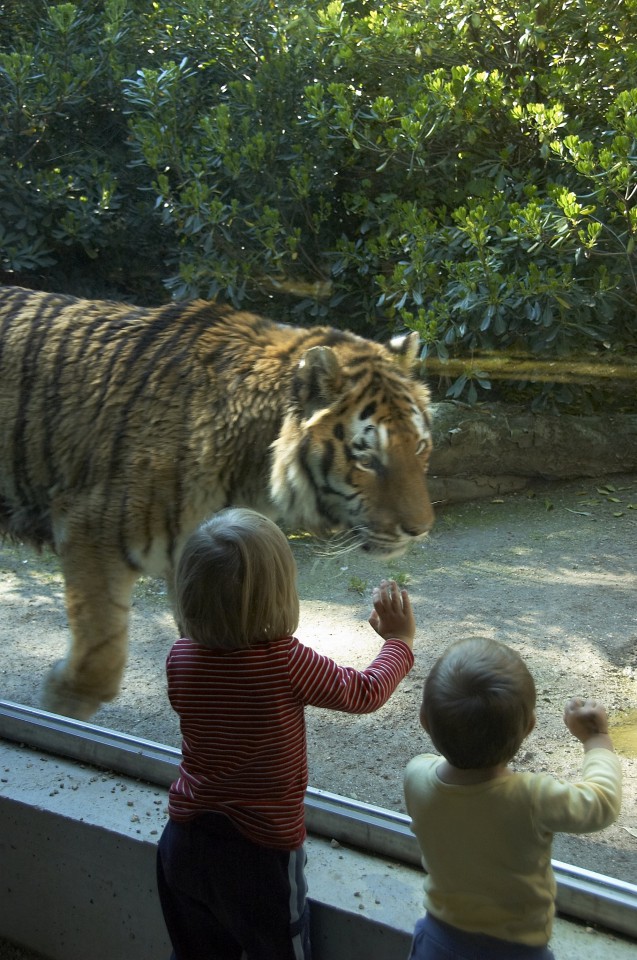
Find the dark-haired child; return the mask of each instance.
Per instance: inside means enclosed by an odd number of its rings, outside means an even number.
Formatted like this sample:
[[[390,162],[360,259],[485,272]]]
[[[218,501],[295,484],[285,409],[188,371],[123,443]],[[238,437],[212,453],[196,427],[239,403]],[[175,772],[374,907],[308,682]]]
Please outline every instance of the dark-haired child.
[[[563,719],[568,729],[585,747],[580,779],[572,784],[548,774],[516,773],[507,766],[535,725],[535,684],[520,655],[500,642],[469,638],[451,645],[437,661],[426,680],[420,712],[421,724],[442,756],[426,754],[415,757],[406,768],[404,787],[407,809],[421,849],[425,871],[425,916],[417,924],[409,960],[549,960],[554,956],[549,948],[555,905],[556,884],[551,865],[552,837],[557,832],[582,834],[602,830],[618,817],[621,801],[621,769],[609,735],[605,708],[596,701],[575,697],[567,703]]]

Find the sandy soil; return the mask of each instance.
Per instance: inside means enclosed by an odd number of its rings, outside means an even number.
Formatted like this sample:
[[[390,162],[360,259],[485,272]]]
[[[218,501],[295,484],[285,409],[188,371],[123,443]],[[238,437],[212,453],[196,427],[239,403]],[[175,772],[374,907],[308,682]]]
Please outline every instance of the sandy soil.
[[[307,712],[311,785],[404,813],[400,780],[405,763],[414,754],[432,748],[417,719],[422,681],[434,660],[451,640],[467,635],[493,636],[518,648],[534,674],[538,691],[538,725],[515,761],[519,769],[547,770],[566,778],[577,777],[582,748],[568,733],[561,720],[564,701],[572,694],[597,696],[608,706],[625,772],[625,801],[619,822],[598,836],[555,838],[555,858],[637,884],[637,603],[637,478],[611,478],[537,487],[522,494],[488,502],[477,502],[440,510],[436,527],[426,542],[398,561],[383,565],[356,554],[329,556],[323,546],[304,536],[291,540],[298,560],[302,613],[299,638],[344,663],[365,667],[378,650],[378,639],[367,623],[372,587],[384,576],[393,576],[410,589],[418,622],[415,668],[384,709],[369,717],[351,717],[312,709]],[[0,596],[5,646],[0,694],[6,700],[37,706],[40,682],[51,664],[65,654],[67,639],[62,583],[55,558],[5,544],[0,549]],[[97,713],[95,723],[178,747],[178,725],[164,694],[163,663],[175,634],[162,582],[144,579],[137,588],[132,620],[130,661],[120,697]]]

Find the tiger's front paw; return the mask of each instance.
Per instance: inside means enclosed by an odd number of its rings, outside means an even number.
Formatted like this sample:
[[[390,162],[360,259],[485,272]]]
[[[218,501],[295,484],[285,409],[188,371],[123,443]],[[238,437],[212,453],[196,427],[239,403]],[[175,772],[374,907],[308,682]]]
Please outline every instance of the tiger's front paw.
[[[49,673],[44,684],[41,698],[42,708],[48,712],[84,721],[89,720],[102,704],[102,699],[88,695],[75,689],[66,675],[66,662],[62,660],[56,663]]]

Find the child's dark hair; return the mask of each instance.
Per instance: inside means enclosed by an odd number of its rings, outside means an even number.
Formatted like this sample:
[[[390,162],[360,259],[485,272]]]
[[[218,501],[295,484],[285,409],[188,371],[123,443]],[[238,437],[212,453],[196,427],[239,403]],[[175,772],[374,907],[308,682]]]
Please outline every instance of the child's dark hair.
[[[298,625],[299,603],[296,585],[296,566],[287,538],[273,522],[252,510],[235,508],[223,511],[204,523],[188,538],[178,562],[175,579],[176,617],[182,634],[205,646],[218,649],[236,649],[293,634]]]
[[[464,769],[483,769],[507,763],[513,758],[533,725],[536,694],[533,678],[520,656],[509,647],[496,641],[480,639],[465,639],[452,644],[436,662],[425,682],[421,712],[421,719],[436,748],[453,767]]]

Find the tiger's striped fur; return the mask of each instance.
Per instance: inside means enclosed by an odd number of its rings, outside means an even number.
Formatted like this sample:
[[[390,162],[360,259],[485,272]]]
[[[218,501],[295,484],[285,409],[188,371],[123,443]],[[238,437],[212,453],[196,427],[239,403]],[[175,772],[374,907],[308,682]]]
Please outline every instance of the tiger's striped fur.
[[[56,665],[45,684],[45,708],[84,719],[118,692],[126,657],[129,611],[134,583],[142,573],[166,577],[169,584],[183,540],[202,519],[228,505],[251,506],[294,528],[325,534],[335,530],[348,531],[361,548],[379,556],[398,555],[434,522],[425,477],[431,446],[427,390],[409,376],[417,347],[414,334],[388,348],[332,328],[297,329],[201,300],[151,309],[6,287],[0,289],[0,532],[40,545],[49,543],[60,556],[72,642],[67,658]]]

